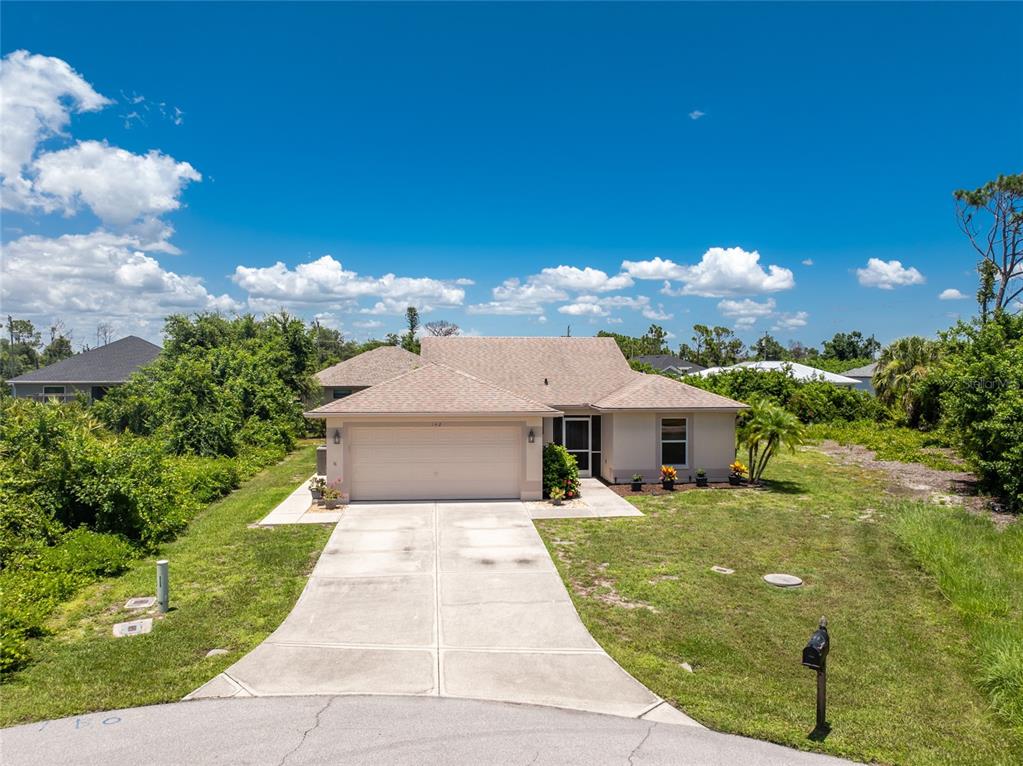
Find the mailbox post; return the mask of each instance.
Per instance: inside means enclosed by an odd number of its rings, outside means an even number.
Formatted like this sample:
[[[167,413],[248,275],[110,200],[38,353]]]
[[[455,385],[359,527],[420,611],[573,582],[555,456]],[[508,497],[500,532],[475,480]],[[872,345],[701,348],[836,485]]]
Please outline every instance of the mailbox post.
[[[822,616],[819,622],[819,627],[811,636],[802,654],[802,665],[817,671],[816,730],[823,730],[826,725],[826,660],[830,647],[830,641],[826,618]]]

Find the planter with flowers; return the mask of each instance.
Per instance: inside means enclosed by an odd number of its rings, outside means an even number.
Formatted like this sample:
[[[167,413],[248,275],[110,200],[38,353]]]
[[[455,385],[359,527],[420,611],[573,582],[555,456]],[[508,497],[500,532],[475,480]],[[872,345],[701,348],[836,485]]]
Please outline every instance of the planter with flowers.
[[[562,505],[564,500],[566,497],[566,491],[559,487],[553,487],[550,492],[550,498],[554,506],[558,506]]]
[[[729,483],[734,486],[741,485],[749,469],[744,464],[737,460],[730,465]]]
[[[324,485],[322,492],[322,496],[326,509],[331,510],[335,509],[340,505],[342,495],[339,481]]]
[[[632,475],[631,480],[631,492],[641,492],[643,483],[643,476],[637,473]]]
[[[323,490],[326,486],[326,479],[317,475],[309,482],[309,487],[313,501],[319,501],[322,497]]]
[[[696,487],[708,487],[708,480],[705,469],[698,469],[696,473]]]
[[[677,478],[677,471],[673,466],[662,465],[660,471],[660,476],[662,488],[668,491],[673,491]]]

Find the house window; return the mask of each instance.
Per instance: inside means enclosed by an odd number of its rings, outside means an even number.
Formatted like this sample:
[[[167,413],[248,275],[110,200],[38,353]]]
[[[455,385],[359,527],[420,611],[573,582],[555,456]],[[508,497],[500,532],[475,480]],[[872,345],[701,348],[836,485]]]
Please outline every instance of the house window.
[[[57,386],[54,385],[50,386],[43,386],[43,395],[61,395],[65,394],[65,386]]]
[[[687,467],[687,418],[662,418],[661,423],[661,464],[679,467]]]
[[[352,392],[351,389],[345,388],[334,388],[332,391],[332,398],[335,400],[349,396]]]

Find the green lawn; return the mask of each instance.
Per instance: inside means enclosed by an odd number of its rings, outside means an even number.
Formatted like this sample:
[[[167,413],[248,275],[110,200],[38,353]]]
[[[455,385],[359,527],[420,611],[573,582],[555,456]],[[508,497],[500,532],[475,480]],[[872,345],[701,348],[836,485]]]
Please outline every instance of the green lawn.
[[[0,725],[177,700],[226,668],[275,629],[292,608],[331,529],[320,525],[297,525],[268,529],[250,529],[247,525],[260,519],[315,470],[315,447],[308,444],[246,482],[240,489],[211,506],[191,523],[186,533],[125,573],[85,588],[50,619],[51,635],[38,641],[32,652],[36,661],[0,686]],[[132,617],[121,608],[128,597],[155,593],[155,559],[166,558],[170,561],[171,611],[156,623],[150,635],[113,639],[112,624]],[[211,648],[226,648],[230,654],[205,658]]]
[[[978,681],[975,646],[963,619],[893,529],[906,508],[881,491],[876,475],[855,467],[839,466],[817,451],[803,451],[778,458],[768,471],[773,489],[688,491],[665,497],[640,497],[634,501],[647,515],[643,519],[557,520],[537,522],[586,625],[605,649],[640,681],[710,727],[870,762],[909,764],[1019,764],[1023,749],[1004,720],[996,716]],[[809,737],[814,725],[814,673],[800,666],[800,651],[822,614],[831,621],[832,649],[829,664],[829,720],[833,728],[823,741]],[[760,580],[769,571],[801,575],[806,585],[796,590],[775,589]],[[734,568],[734,576],[712,573],[713,564]],[[935,514],[949,511],[927,505]]]

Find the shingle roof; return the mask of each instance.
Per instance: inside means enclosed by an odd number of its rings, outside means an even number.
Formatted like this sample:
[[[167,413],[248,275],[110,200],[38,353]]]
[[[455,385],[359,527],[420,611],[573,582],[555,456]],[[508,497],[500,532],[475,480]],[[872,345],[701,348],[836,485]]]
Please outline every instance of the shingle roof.
[[[634,357],[633,361],[637,361],[651,366],[659,370],[663,370],[671,367],[696,372],[705,369],[703,366],[677,356],[669,354],[659,354],[655,355],[643,355]]]
[[[860,382],[854,379],[795,362],[767,360],[769,361],[751,361],[743,362],[727,367],[712,367],[697,373],[701,378],[735,369],[746,368],[762,371],[778,371],[785,372],[796,380],[807,381],[825,381],[841,386],[851,386]]]
[[[492,382],[500,387],[524,397],[553,406],[589,405],[629,383],[635,375],[613,338],[592,337],[426,337],[421,339],[421,354],[424,360],[443,364]]]
[[[335,400],[306,414],[313,417],[343,414],[351,415],[480,414],[553,415],[559,412],[538,402],[527,399],[467,373],[440,364],[426,363],[401,375],[341,399]]]
[[[8,383],[83,383],[106,384],[123,383],[139,367],[152,361],[162,351],[160,347],[136,336],[128,336],[99,347],[82,352],[66,359],[11,379]]]
[[[417,355],[397,346],[383,346],[363,353],[318,372],[314,376],[321,386],[373,386],[402,374],[422,364],[422,359]]]
[[[734,410],[743,409],[748,406],[728,398],[672,379],[662,375],[635,373],[635,378],[625,386],[594,403],[595,407],[602,410],[657,409],[717,409]]]
[[[841,374],[847,377],[857,378],[862,377],[873,377],[876,371],[877,363],[875,362],[870,364],[844,371]]]

